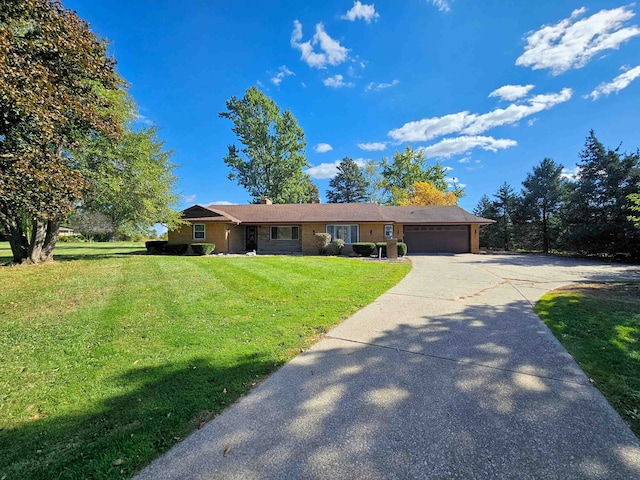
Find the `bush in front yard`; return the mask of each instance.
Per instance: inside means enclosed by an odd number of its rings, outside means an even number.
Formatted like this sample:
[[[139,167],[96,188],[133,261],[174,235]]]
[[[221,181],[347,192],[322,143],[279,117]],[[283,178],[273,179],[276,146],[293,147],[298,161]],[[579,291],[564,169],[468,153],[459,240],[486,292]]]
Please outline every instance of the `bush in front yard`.
[[[168,243],[169,242],[165,241],[151,240],[153,241],[146,241],[145,244],[146,249],[148,254],[158,254],[163,252],[164,246],[168,244]]]
[[[344,247],[345,243],[344,240],[340,239],[335,239],[331,244],[334,250],[336,255],[340,255],[341,252]]]
[[[211,254],[214,250],[215,248],[215,244],[211,243],[195,243],[191,245],[193,253],[196,255],[207,255]]]
[[[327,233],[316,233],[315,238],[316,236],[316,244],[318,248],[319,254],[326,254],[327,252],[327,248],[329,245],[331,241],[331,235]]]
[[[352,244],[352,248],[355,253],[361,256],[369,257],[374,253],[376,248],[376,244],[371,242],[358,242]]]
[[[163,250],[164,253],[176,255],[182,255],[186,253],[188,249],[189,245],[188,244],[168,243],[164,245]]]

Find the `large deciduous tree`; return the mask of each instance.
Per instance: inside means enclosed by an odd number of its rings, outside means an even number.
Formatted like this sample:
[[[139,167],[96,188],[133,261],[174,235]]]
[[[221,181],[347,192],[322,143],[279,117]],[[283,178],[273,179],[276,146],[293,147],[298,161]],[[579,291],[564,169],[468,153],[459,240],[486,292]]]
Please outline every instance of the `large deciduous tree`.
[[[444,192],[448,191],[449,186],[446,180],[446,170],[438,161],[433,165],[427,165],[425,155],[421,150],[417,151],[407,145],[403,152],[396,151],[391,160],[384,158],[381,165],[381,185],[386,194],[385,203],[389,205],[397,205],[408,195],[410,186],[418,182],[429,182],[438,189]],[[453,192],[457,198],[464,196],[464,190],[455,185]]]
[[[121,127],[114,116],[110,93],[119,89],[120,81],[114,70],[114,60],[106,55],[106,46],[75,13],[63,7],[59,0],[0,0],[0,146],[0,222],[9,233],[14,261],[37,263],[52,259],[59,223],[73,208],[86,184],[69,151],[81,137],[94,132],[110,138],[118,138]]]
[[[338,172],[336,176],[332,178],[329,184],[330,188],[326,193],[328,203],[362,203],[368,200],[367,195],[368,183],[362,170],[350,157],[345,157],[340,163],[337,168]]]
[[[163,223],[170,228],[178,225],[180,214],[173,207],[177,204],[179,197],[174,190],[176,179],[173,173],[175,166],[170,160],[172,152],[164,149],[164,143],[158,138],[156,127],[147,127],[135,128],[134,123],[129,120],[119,142],[114,143],[105,138],[96,136],[86,139],[74,153],[76,160],[82,167],[82,171],[89,184],[83,196],[81,208],[84,212],[96,212],[108,217],[117,233],[126,236],[146,233],[155,223]]]
[[[258,202],[266,196],[275,203],[306,203],[311,201],[314,190],[310,177],[303,172],[303,167],[309,166],[305,154],[306,143],[304,133],[290,110],[282,112],[275,102],[254,86],[246,90],[244,97],[240,99],[233,96],[226,102],[227,109],[218,116],[231,120],[235,126],[231,129],[237,136],[242,148],[230,145],[223,161],[232,169],[228,179],[235,180],[249,192],[254,202]]]
[[[399,201],[399,206],[448,206],[457,205],[458,198],[453,192],[440,190],[432,182],[416,182],[409,187],[408,195],[403,199]]]
[[[559,220],[557,216],[566,195],[566,182],[562,177],[563,166],[556,163],[549,158],[545,158],[539,165],[533,168],[533,172],[528,174],[523,182],[522,203],[525,218],[531,222],[528,234],[534,239],[534,244],[541,245],[543,252],[548,253],[558,235]]]

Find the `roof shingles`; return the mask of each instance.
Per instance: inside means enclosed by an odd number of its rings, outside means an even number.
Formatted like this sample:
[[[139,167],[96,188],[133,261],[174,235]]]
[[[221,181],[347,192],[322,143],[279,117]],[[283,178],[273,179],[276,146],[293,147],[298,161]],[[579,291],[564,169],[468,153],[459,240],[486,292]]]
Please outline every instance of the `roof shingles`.
[[[312,223],[364,223],[368,222],[385,223],[418,224],[482,224],[493,223],[493,221],[473,215],[457,206],[417,206],[413,207],[381,206],[374,204],[261,204],[239,205],[211,205],[207,207],[195,206],[184,211],[183,218],[191,220],[199,220],[220,221],[241,224],[289,224]]]

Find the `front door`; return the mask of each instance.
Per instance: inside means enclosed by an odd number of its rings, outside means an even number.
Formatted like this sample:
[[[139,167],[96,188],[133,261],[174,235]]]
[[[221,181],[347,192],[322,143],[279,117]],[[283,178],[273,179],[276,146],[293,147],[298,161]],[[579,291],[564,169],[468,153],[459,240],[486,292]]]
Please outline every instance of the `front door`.
[[[249,251],[257,250],[257,226],[246,226],[246,250]]]

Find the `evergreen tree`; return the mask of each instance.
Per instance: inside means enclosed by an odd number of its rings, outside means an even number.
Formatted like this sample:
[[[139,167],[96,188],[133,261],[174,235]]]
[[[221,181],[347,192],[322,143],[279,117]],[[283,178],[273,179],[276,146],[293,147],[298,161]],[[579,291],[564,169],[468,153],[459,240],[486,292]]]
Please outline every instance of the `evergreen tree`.
[[[513,249],[514,223],[514,218],[517,214],[518,202],[518,198],[513,188],[505,182],[494,195],[495,199],[493,203],[497,213],[496,223],[495,226],[498,233],[499,247],[505,250],[509,250]]]
[[[578,165],[580,173],[571,190],[570,204],[567,210],[567,217],[570,246],[576,250],[594,254],[638,253],[638,233],[629,219],[632,204],[628,196],[640,193],[640,156],[638,152],[631,154],[621,154],[617,149],[613,150],[606,148],[596,137],[592,130],[585,141],[585,147],[580,154],[580,161]]]
[[[533,173],[529,173],[523,183],[522,205],[523,209],[522,216],[527,220],[526,227],[523,231],[525,238],[533,240],[534,249],[541,247],[546,254],[556,243],[552,241],[557,238],[560,220],[557,216],[566,194],[566,182],[561,175],[563,166],[546,157],[540,164],[533,169]]]
[[[329,183],[330,188],[326,193],[328,203],[362,203],[368,201],[367,196],[368,184],[361,168],[349,157],[345,157],[338,166],[338,173]]]

